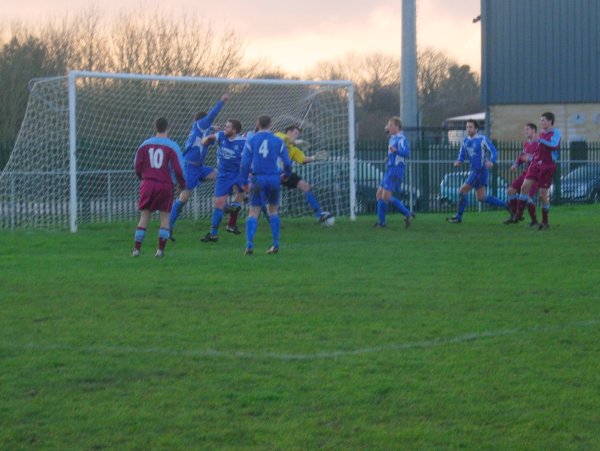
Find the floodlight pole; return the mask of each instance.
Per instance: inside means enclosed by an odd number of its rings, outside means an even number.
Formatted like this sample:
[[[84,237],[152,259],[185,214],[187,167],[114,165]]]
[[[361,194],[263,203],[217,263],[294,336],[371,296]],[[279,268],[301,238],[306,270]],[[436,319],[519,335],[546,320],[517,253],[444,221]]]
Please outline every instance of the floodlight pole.
[[[403,123],[403,127],[409,131],[409,138],[416,139],[416,129],[419,125],[418,120],[417,70],[416,33],[416,0],[402,0],[402,11],[401,74],[401,118]]]

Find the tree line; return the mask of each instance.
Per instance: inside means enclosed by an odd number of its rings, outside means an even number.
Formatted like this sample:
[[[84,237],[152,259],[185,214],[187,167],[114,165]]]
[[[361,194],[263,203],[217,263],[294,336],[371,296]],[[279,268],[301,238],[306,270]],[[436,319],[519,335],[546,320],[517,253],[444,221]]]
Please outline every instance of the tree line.
[[[141,10],[121,15],[109,24],[101,14],[92,8],[74,16],[32,27],[16,23],[0,27],[0,143],[15,142],[24,115],[29,93],[29,80],[42,77],[66,75],[70,70],[80,70],[185,76],[252,78],[297,78],[265,60],[249,60],[245,57],[246,41],[232,30],[216,31],[211,24],[191,16],[179,18]],[[308,69],[302,79],[343,79],[354,81],[359,139],[382,139],[382,126],[389,116],[398,114],[400,107],[400,58],[385,54],[347,54],[335,60],[321,62]],[[439,127],[444,117],[480,111],[479,76],[468,66],[460,65],[438,50],[427,48],[418,52],[418,76],[419,104],[423,127]],[[0,167],[3,167],[8,155],[0,155]]]

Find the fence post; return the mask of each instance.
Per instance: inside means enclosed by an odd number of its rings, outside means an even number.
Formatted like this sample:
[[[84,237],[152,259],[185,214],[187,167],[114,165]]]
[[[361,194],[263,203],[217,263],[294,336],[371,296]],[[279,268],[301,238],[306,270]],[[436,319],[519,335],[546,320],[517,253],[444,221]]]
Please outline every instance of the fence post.
[[[11,198],[10,205],[10,220],[11,228],[16,228],[16,209],[15,190],[16,192],[15,185],[15,175],[11,173],[10,176],[10,200]]]
[[[112,222],[112,207],[113,205],[112,200],[112,196],[111,175],[111,171],[107,171],[107,194],[108,206],[107,204],[108,212],[108,223]]]

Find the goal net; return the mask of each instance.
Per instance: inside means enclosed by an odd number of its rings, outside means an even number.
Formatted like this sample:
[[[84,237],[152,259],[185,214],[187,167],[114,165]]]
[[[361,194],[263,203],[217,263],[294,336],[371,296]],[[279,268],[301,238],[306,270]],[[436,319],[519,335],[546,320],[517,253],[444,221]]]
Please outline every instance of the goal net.
[[[78,224],[130,221],[138,217],[137,202],[139,183],[133,171],[134,155],[140,143],[154,134],[153,123],[158,116],[167,117],[171,128],[169,136],[183,147],[197,111],[208,111],[225,92],[232,94],[214,123],[223,126],[229,117],[239,119],[245,131],[252,130],[259,115],[268,114],[273,118],[273,131],[283,131],[288,124],[302,127],[302,139],[311,144],[307,156],[322,149],[329,154],[326,160],[295,167],[295,171],[308,181],[323,210],[353,218],[355,209],[354,168],[353,92],[351,82],[202,78],[73,72],[68,76],[36,80],[32,82],[26,114],[14,148],[0,178],[0,223],[2,228],[69,228],[75,232]],[[205,182],[195,191],[179,219],[209,218],[212,211],[213,182]],[[288,190],[283,188],[280,214],[288,216],[312,215],[312,211],[299,190]],[[215,148],[211,147],[205,162],[206,166],[216,166]]]

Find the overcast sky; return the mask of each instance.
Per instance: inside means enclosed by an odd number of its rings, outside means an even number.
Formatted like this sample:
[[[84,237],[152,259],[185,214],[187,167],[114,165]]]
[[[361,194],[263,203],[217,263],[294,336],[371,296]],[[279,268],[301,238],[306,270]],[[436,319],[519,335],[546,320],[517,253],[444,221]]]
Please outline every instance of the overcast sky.
[[[280,0],[227,0],[220,2],[201,0],[170,0],[159,2],[155,0],[126,1],[122,0],[1,0],[0,21],[4,23],[16,20],[32,23],[40,22],[87,10],[93,5],[108,16],[141,8],[155,8],[178,17],[188,11],[204,18],[218,30],[232,28],[245,40],[248,58],[263,58],[284,70],[299,75],[319,61],[337,58],[349,52],[366,53],[379,52],[398,55],[401,41],[401,0],[305,0],[298,2],[288,2]],[[480,72],[480,23],[473,24],[472,19],[480,14],[480,0],[417,0],[417,40],[419,47],[433,47],[443,51],[461,64],[469,64],[475,71]]]

